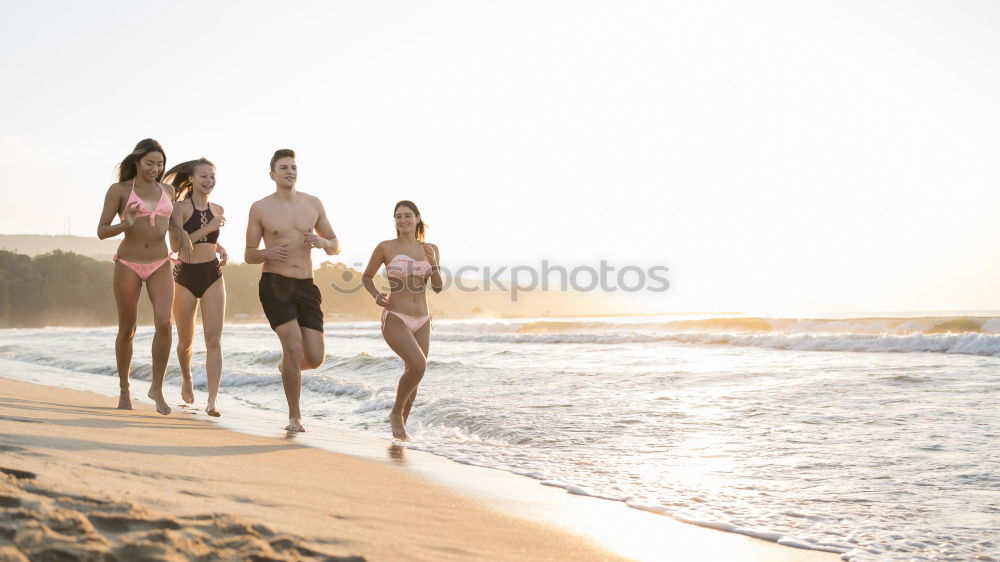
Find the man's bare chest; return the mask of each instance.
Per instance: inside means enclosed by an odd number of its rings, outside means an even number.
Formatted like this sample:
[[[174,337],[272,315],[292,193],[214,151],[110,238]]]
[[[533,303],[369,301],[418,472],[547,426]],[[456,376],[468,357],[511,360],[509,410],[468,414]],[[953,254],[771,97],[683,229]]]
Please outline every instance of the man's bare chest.
[[[312,233],[319,217],[319,212],[310,207],[302,206],[301,207],[268,209],[263,215],[261,222],[266,237],[281,237],[296,233]]]

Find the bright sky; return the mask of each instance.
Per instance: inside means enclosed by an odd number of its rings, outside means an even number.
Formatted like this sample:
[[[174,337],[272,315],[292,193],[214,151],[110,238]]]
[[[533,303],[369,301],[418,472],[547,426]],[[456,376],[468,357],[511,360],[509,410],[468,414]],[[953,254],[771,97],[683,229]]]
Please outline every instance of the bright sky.
[[[365,262],[377,241],[392,237],[392,204],[403,197],[417,202],[447,265],[538,265],[543,258],[560,265],[669,266],[670,291],[635,299],[648,311],[737,310],[754,312],[1000,309],[1000,33],[1000,4],[993,2],[838,1],[834,2],[468,2],[3,2],[0,41],[3,102],[0,108],[0,157],[5,187],[0,194],[0,232],[95,235],[102,199],[116,165],[142,137],[155,137],[165,146],[169,165],[204,155],[217,164],[219,184],[212,198],[228,209],[221,242],[240,255],[250,202],[274,191],[266,169],[273,150],[287,146],[298,151],[299,189],[320,196],[342,241],[346,264]]]

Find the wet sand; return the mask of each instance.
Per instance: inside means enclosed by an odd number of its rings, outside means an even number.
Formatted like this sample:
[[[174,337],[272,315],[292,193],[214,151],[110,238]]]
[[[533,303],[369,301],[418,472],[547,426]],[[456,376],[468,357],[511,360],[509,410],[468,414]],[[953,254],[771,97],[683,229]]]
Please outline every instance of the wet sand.
[[[718,559],[719,554],[733,560],[837,560],[834,555],[791,548],[683,524],[631,510],[621,504],[583,498],[555,498],[553,490],[528,494],[515,476],[443,461],[433,483],[410,467],[312,448],[295,437],[273,438],[230,431],[202,416],[178,412],[166,417],[155,414],[150,404],[137,402],[135,411],[118,411],[106,396],[0,378],[0,545],[0,560],[52,557],[95,559],[109,554],[119,559],[208,560],[237,559],[452,560],[613,560],[628,557],[670,560]],[[631,528],[644,524],[673,550],[651,541],[648,549],[636,548],[634,537],[619,541],[595,538],[599,530],[625,522]]]

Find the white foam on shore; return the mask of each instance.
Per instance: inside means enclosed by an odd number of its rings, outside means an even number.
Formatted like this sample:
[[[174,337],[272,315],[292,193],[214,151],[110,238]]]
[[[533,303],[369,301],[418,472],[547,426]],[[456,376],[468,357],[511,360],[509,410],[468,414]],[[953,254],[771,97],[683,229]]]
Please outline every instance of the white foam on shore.
[[[670,517],[679,522],[747,536],[796,548],[842,554],[848,551],[851,547],[819,543],[796,537],[786,535],[772,531],[738,527],[726,522],[703,519],[693,515],[672,512],[666,506],[630,502],[631,498],[594,493],[582,486],[561,480],[548,478],[541,473],[480,462],[470,459],[452,455],[423,446],[417,441],[404,444],[409,449],[424,451],[447,458],[453,462],[508,472],[521,476],[525,476],[539,480],[540,485],[563,489],[568,494],[624,503],[627,507],[637,510]]]
[[[569,333],[561,334],[492,334],[478,335],[443,333],[435,336],[435,341],[523,344],[593,344],[606,345],[666,342],[701,345],[729,345],[786,350],[897,353],[940,353],[1000,357],[1000,334],[922,334],[902,335],[880,334],[845,334],[835,335],[764,333],[625,333],[612,334]]]

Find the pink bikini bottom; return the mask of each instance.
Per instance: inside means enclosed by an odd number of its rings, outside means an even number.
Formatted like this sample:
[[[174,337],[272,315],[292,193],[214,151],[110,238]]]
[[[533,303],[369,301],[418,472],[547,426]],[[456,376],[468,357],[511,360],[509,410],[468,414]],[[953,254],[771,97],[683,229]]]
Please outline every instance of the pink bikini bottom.
[[[148,280],[150,276],[171,259],[169,256],[157,261],[149,263],[136,263],[127,261],[115,255],[114,260],[129,268],[144,282]]]
[[[384,309],[381,319],[381,326],[384,331],[386,321],[388,314],[392,314],[402,320],[408,329],[415,334],[425,323],[429,322],[431,318],[430,313],[422,316],[411,316]]]

